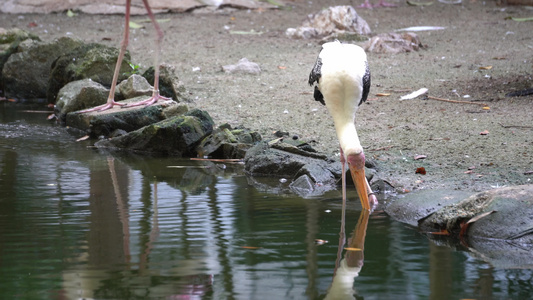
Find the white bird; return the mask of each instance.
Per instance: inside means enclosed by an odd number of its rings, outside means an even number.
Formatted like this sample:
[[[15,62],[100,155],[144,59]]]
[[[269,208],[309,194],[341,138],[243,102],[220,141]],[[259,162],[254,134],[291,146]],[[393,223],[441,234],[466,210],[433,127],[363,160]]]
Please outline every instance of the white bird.
[[[160,100],[170,100],[170,98],[161,96],[159,92],[159,58],[161,50],[161,44],[164,35],[155,18],[155,17],[147,0],[143,0],[144,5],[149,17],[149,18],[154,26],[156,33],[156,45],[154,71],[154,83],[152,96],[148,99],[131,104],[126,105],[115,101],[114,97],[120,69],[129,41],[129,30],[130,14],[131,0],[126,0],[125,25],[124,33],[119,54],[115,68],[109,95],[106,103],[96,107],[79,111],[79,113],[83,113],[95,111],[101,111],[113,108],[115,106],[131,107],[136,106],[153,104]]]
[[[349,168],[361,202],[363,209],[370,210],[377,204],[377,199],[371,189],[365,176],[365,158],[361,144],[358,137],[355,125],[355,114],[359,106],[366,101],[370,87],[370,72],[365,51],[361,47],[351,44],[343,44],[338,41],[324,43],[309,77],[309,82],[311,86],[316,83],[314,91],[314,98],[326,106],[333,119],[336,131],[340,144],[340,158],[342,166],[342,184],[343,208],[346,202],[346,162]]]

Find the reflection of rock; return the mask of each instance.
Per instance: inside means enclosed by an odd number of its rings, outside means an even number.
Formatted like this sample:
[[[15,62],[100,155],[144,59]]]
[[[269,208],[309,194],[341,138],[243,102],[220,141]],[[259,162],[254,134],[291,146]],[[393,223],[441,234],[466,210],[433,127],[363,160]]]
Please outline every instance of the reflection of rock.
[[[373,37],[362,46],[364,50],[368,52],[381,53],[390,53],[394,54],[402,52],[408,52],[417,51],[421,48],[424,48],[419,38],[415,33],[409,32],[404,33],[386,33],[377,35]]]
[[[467,245],[474,254],[496,265],[508,268],[513,267],[521,268],[533,266],[530,259],[533,252],[533,224],[532,220],[533,212],[533,184],[495,189],[475,194],[465,199],[460,193],[445,194],[438,191],[437,196],[431,191],[424,192],[424,195],[408,194],[403,198],[398,199],[385,210],[397,220],[418,226],[423,232],[448,232],[451,237],[458,238],[462,243]]]
[[[355,36],[359,35],[367,35],[371,33],[370,27],[365,20],[360,17],[352,6],[336,6],[332,7],[329,7],[313,15],[309,15],[307,20],[303,22],[302,26],[295,28],[287,28],[286,35],[290,37],[307,39],[312,38],[322,38],[327,36],[329,38],[338,37],[338,35],[343,35],[345,39],[350,34]]]

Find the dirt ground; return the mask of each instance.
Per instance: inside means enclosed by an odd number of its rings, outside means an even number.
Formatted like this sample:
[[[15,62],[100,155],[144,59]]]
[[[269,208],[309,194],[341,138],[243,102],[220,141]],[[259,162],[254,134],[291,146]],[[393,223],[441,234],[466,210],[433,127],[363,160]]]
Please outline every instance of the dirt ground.
[[[533,183],[533,96],[508,98],[505,93],[533,87],[533,22],[516,22],[506,17],[533,17],[533,10],[515,6],[497,6],[495,1],[475,1],[463,0],[463,4],[444,4],[434,0],[431,6],[417,7],[399,1],[396,8],[357,9],[358,14],[368,22],[374,34],[390,32],[400,28],[426,25],[447,27],[443,30],[418,32],[419,37],[426,48],[417,52],[396,54],[367,54],[373,78],[369,100],[359,109],[356,120],[359,135],[367,157],[376,160],[380,175],[396,186],[407,190],[440,188],[478,191],[503,186]],[[223,9],[213,12],[170,14],[158,15],[166,35],[163,46],[162,61],[177,66],[192,101],[191,106],[207,110],[218,124],[242,125],[259,131],[268,139],[275,130],[287,131],[310,143],[318,150],[332,155],[339,152],[332,122],[325,107],[314,101],[307,79],[320,48],[318,40],[292,40],[284,35],[288,27],[299,27],[306,16],[331,5],[359,5],[361,1],[287,1],[287,9],[260,11]],[[118,47],[123,26],[123,16],[79,15],[70,18],[65,13],[44,15],[0,15],[0,27],[19,27],[37,34],[45,41],[66,35]],[[132,29],[129,49],[134,62],[145,69],[153,63],[153,30],[149,23],[142,23],[146,28]],[[236,63],[244,57],[259,64],[263,70],[260,75],[224,74],[220,66]],[[455,100],[475,102],[479,104],[454,103],[419,99],[400,101],[400,96],[424,87],[428,88],[430,96]],[[426,175],[414,173],[418,167],[425,167]],[[147,16],[137,16],[133,19],[140,24]],[[424,160],[414,160],[415,155],[427,155]],[[377,97],[376,93],[391,93],[386,97]],[[479,103],[487,104],[491,110],[484,110]],[[488,71],[479,67],[491,67]]]

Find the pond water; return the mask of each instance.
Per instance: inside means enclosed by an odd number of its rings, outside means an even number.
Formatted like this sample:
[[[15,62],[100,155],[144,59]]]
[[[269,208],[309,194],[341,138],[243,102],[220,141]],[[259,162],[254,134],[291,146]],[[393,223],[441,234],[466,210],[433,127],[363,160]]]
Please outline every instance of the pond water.
[[[150,158],[132,155],[107,153],[89,147],[90,142],[75,142],[77,136],[68,133],[67,129],[47,122],[45,113],[28,112],[28,108],[0,103],[0,166],[0,299],[374,299],[531,299],[533,295],[533,270],[497,269],[466,251],[437,245],[414,229],[391,220],[383,213],[375,212],[370,215],[362,213],[357,199],[350,200],[343,225],[339,191],[308,199],[254,187],[248,178],[234,166],[172,158]],[[356,193],[352,189],[348,194],[354,199]],[[342,239],[344,227],[346,239]]]

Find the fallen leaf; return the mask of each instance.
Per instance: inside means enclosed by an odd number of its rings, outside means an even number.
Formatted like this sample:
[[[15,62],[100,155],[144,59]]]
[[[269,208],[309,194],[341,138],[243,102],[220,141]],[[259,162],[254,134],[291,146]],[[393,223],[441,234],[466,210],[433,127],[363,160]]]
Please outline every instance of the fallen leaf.
[[[417,174],[426,175],[426,171],[424,167],[418,167],[415,172],[415,174]]]
[[[69,9],[66,14],[68,17],[73,17],[77,16],[77,14],[73,12],[73,11]]]
[[[377,93],[376,96],[380,97],[389,96],[392,94],[388,93]]]
[[[133,29],[137,29],[145,27],[143,26],[145,25],[141,25],[135,22],[131,21],[129,23],[129,27]]]
[[[485,106],[481,109],[486,110],[490,110],[490,107],[489,106]]]
[[[343,249],[346,249],[344,250],[351,251],[362,251],[362,249],[358,248],[347,247]]]
[[[487,216],[497,211],[493,210],[478,215],[472,218],[466,222],[462,224],[461,225],[461,229],[459,235],[460,238],[463,238],[466,234],[468,228],[470,224],[477,221],[482,218]]]
[[[425,155],[416,155],[415,157],[414,155],[414,160],[418,160],[427,158],[427,156]]]
[[[446,230],[448,229],[441,229],[441,231],[435,232],[428,232],[429,234],[438,235],[450,235],[450,233]]]
[[[419,2],[411,1],[407,1],[407,4],[411,6],[426,6],[431,5],[434,3],[432,2]]]
[[[407,95],[402,96],[401,95],[400,100],[408,100],[413,99],[417,97],[427,93],[428,91],[428,89],[426,88],[422,88],[418,90],[411,93]]]
[[[91,136],[88,135],[86,135],[82,137],[77,139],[76,142],[77,140],[77,142],[86,140]]]
[[[483,130],[485,131],[480,132],[480,135],[488,135],[489,133],[489,131],[487,130]]]
[[[493,57],[494,60],[505,60],[508,58],[504,57]]]
[[[283,70],[287,68],[286,66],[278,66],[278,70],[279,69]]]
[[[510,18],[514,21],[521,22],[529,21],[533,21],[533,17],[520,18],[512,17]]]
[[[526,171],[525,170],[524,175],[529,175],[533,174],[533,170],[528,170],[530,171]]]
[[[478,68],[481,70],[491,70],[492,68],[492,66],[482,66]]]
[[[37,27],[38,26],[36,22],[30,22],[28,25],[28,27],[33,28],[33,27]]]

